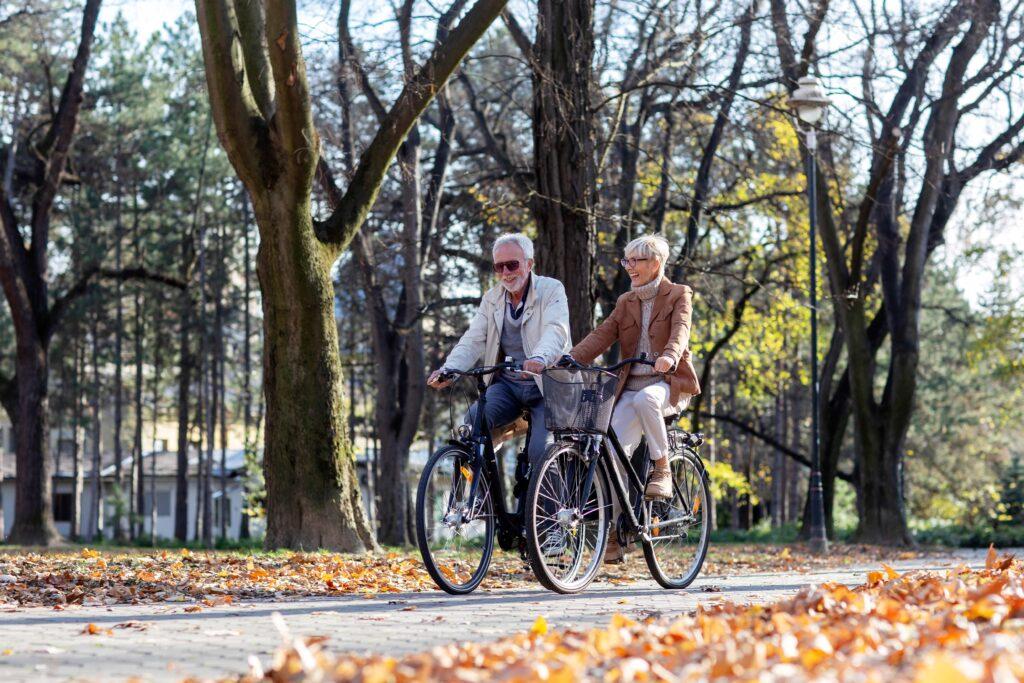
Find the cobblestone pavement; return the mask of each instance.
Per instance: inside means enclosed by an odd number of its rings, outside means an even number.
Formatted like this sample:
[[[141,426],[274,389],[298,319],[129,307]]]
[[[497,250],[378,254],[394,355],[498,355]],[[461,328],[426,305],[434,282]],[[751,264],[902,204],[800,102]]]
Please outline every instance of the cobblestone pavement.
[[[598,581],[582,594],[563,597],[541,589],[487,590],[486,585],[471,596],[455,598],[436,592],[383,595],[372,599],[356,596],[239,603],[186,613],[186,604],[91,607],[58,611],[42,608],[0,610],[0,681],[47,681],[51,680],[114,681],[132,678],[156,681],[180,680],[186,676],[213,677],[237,675],[247,670],[247,658],[252,654],[266,663],[282,639],[271,616],[277,611],[293,634],[328,636],[332,651],[371,651],[397,655],[418,651],[455,641],[488,640],[529,628],[538,615],[544,615],[552,628],[601,626],[617,611],[635,618],[684,612],[719,601],[768,602],[789,596],[807,584],[830,581],[854,585],[863,583],[868,567],[794,574],[750,574],[732,577],[701,577],[686,591],[665,591],[649,580],[620,586]],[[898,571],[919,568],[941,569],[963,563],[975,566],[984,563],[984,552],[959,553],[944,559],[935,557],[893,563]],[[104,630],[102,635],[89,635],[82,633],[91,623]]]

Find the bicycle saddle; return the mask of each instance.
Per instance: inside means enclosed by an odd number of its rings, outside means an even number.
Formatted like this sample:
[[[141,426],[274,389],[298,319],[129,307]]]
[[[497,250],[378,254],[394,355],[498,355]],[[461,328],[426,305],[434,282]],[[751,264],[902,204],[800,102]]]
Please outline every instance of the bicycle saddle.
[[[519,417],[511,423],[491,430],[491,438],[494,449],[496,450],[505,442],[515,438],[526,434],[529,428],[529,411],[524,411]]]

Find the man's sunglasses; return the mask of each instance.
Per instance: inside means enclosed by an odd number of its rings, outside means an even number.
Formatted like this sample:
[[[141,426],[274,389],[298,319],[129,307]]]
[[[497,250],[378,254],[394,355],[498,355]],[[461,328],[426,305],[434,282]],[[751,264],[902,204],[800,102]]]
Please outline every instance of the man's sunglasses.
[[[500,275],[504,272],[513,273],[519,270],[521,264],[519,260],[510,260],[512,261],[497,262],[493,264],[494,272]]]

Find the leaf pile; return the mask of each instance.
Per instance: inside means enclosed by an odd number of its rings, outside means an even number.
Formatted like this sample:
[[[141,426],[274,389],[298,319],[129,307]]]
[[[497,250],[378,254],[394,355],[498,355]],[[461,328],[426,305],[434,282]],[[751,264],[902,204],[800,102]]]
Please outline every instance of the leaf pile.
[[[1024,672],[1024,563],[990,553],[984,570],[961,567],[942,574],[920,571],[900,575],[889,567],[869,574],[867,584],[852,589],[835,583],[808,587],[792,598],[768,606],[718,605],[670,620],[636,622],[617,614],[606,629],[552,631],[541,617],[529,632],[491,643],[454,645],[398,659],[374,656],[336,658],[322,648],[323,639],[293,641],[277,653],[272,669],[264,673],[255,662],[245,682],[318,680],[349,681],[576,681],[804,680],[949,682],[1022,680]]]
[[[249,555],[226,552],[155,551],[115,552],[87,549],[78,552],[0,553],[0,604],[24,607],[199,601],[210,607],[237,599],[275,599],[360,593],[368,596],[384,593],[437,590],[416,553],[353,555],[330,553],[257,554]],[[712,545],[702,574],[706,576],[746,574],[767,571],[808,571],[815,568],[855,564],[869,565],[917,556],[868,546],[836,546],[828,558],[815,557],[804,546]],[[496,554],[482,588],[536,588],[536,581],[526,564],[514,553]],[[651,578],[640,551],[636,548],[622,565],[607,566],[598,580],[620,585]]]
[[[797,573],[857,566],[875,566],[882,561],[890,563],[925,557],[929,552],[917,550],[913,551],[857,544],[833,544],[826,555],[812,553],[805,544],[781,545],[755,544],[716,544],[712,543],[701,572],[702,577],[724,577],[772,572],[784,572]],[[637,580],[651,578],[640,548],[636,548],[627,554],[623,565],[605,565],[602,578],[614,584],[624,584]],[[934,552],[937,557],[949,558],[948,553]]]
[[[0,605],[34,606],[99,605],[188,601],[198,600],[209,606],[229,603],[232,598],[271,598],[358,593],[369,595],[434,589],[418,558],[393,553],[358,556],[324,553],[267,554],[247,556],[228,553],[179,551],[175,552],[106,554],[85,548],[80,553],[0,554]]]

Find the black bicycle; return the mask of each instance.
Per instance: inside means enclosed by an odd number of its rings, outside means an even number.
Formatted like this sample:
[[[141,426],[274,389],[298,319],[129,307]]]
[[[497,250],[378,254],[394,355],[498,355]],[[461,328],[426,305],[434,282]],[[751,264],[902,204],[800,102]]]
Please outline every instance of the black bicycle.
[[[710,530],[709,506],[712,502],[707,471],[695,449],[704,441],[702,435],[685,432],[674,425],[676,416],[666,418],[669,434],[669,464],[673,480],[672,498],[647,500],[643,494],[652,464],[642,443],[628,459],[610,425],[618,379],[614,372],[629,363],[654,364],[643,358],[630,358],[609,367],[586,366],[566,357],[562,367],[544,371],[545,422],[555,439],[532,477],[526,497],[526,543],[531,566],[539,581],[548,589],[561,593],[581,592],[599,573],[610,532],[624,549],[639,539],[651,574],[661,586],[671,589],[684,589],[698,576],[708,549]],[[613,521],[611,495],[615,495],[622,513]]]
[[[440,377],[445,381],[460,377],[475,377],[477,394],[475,419],[471,425],[463,424],[454,429],[450,442],[432,454],[422,472],[417,492],[416,515],[417,542],[427,571],[441,589],[452,594],[467,594],[477,588],[487,572],[493,551],[495,532],[502,550],[518,549],[525,557],[525,541],[523,535],[523,494],[527,486],[529,462],[526,449],[529,443],[528,411],[521,417],[527,421],[526,444],[517,457],[514,479],[514,494],[519,500],[516,511],[506,510],[505,480],[495,454],[494,439],[485,417],[486,395],[485,376],[506,370],[522,372],[520,365],[506,362],[495,365],[479,367],[467,371],[449,370]]]

